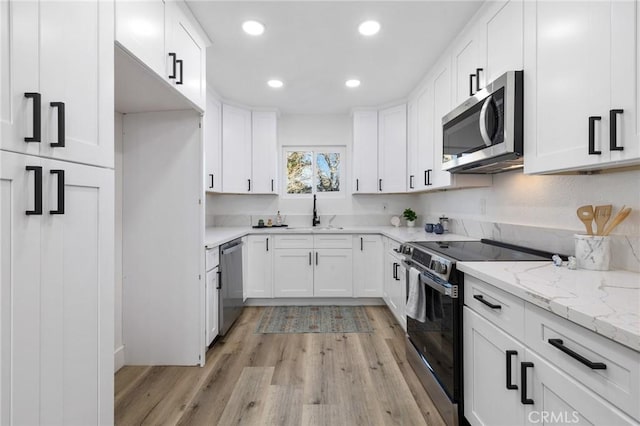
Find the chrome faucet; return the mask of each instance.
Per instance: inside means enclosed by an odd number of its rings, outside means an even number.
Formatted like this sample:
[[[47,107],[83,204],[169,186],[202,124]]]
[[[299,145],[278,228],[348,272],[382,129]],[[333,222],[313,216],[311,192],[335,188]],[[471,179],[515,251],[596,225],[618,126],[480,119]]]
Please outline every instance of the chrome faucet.
[[[316,194],[314,194],[313,197],[313,215],[312,226],[315,227],[315,226],[320,224],[320,219],[317,213],[316,202]]]

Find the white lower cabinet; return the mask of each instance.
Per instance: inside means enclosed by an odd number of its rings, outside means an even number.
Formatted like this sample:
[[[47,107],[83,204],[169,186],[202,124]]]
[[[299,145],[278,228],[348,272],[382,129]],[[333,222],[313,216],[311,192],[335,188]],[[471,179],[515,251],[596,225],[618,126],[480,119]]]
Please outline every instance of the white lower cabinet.
[[[524,307],[525,327],[502,327],[514,319],[509,316],[496,320],[495,312],[482,310],[477,306],[464,306],[463,318],[464,416],[473,425],[583,424],[606,425],[630,425],[639,423],[620,409],[633,413],[635,406],[625,406],[627,401],[638,400],[638,354],[628,356],[625,352],[634,352],[611,341],[601,355],[592,353],[584,348],[599,347],[598,339],[606,339],[585,329],[580,332],[580,339],[570,340],[571,335],[565,328],[582,328],[560,317],[549,319],[546,323],[531,316],[531,312],[537,315],[540,309],[527,303]],[[544,341],[550,349],[540,351],[539,334],[556,339],[558,331],[566,333],[560,343],[570,347],[574,355],[562,351]],[[591,357],[596,361],[605,360],[607,367],[602,370],[593,369],[583,364],[574,353]],[[494,287],[474,279],[474,289],[485,288],[490,295]],[[622,399],[606,398],[616,392]],[[499,306],[509,306],[509,300],[500,302]],[[554,316],[546,311],[542,317]],[[506,329],[515,330],[515,335],[510,334]],[[567,363],[574,365],[573,369],[567,367]],[[620,390],[624,387],[628,388],[625,393]]]
[[[353,291],[355,297],[382,297],[383,293],[383,284],[384,270],[383,259],[384,247],[381,235],[369,235],[365,234],[353,236]]]
[[[352,249],[315,249],[315,255],[314,282],[314,296],[319,297],[353,297],[353,288]]]
[[[396,318],[399,323],[405,331],[407,327],[406,322],[406,269],[402,266],[400,257],[391,253],[392,247],[398,243],[389,240],[387,253],[385,257],[383,299]]]
[[[311,249],[279,249],[275,251],[273,264],[274,268],[274,297],[313,297],[313,250]]]
[[[113,319],[114,277],[114,178],[112,170],[0,151],[0,248],[2,255],[0,282],[0,358],[2,362],[0,398],[0,424],[113,424]]]
[[[219,281],[219,270],[217,266],[206,273],[205,306],[205,345],[209,346],[218,334],[219,328],[219,323],[218,319],[219,315],[219,297],[218,293]]]
[[[247,297],[252,298],[269,298],[273,297],[273,246],[270,235],[250,235],[248,238],[248,255],[246,283]]]

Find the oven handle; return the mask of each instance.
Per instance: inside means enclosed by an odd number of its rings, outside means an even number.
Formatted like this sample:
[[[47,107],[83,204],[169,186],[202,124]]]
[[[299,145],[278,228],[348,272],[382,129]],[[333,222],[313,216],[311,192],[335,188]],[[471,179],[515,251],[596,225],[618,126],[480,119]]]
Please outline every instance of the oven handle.
[[[402,265],[409,271],[412,267],[418,270],[420,273],[421,282],[435,290],[441,294],[453,298],[457,298],[457,291],[455,291],[454,286],[450,287],[446,287],[439,284],[435,282],[425,273],[420,268],[416,268],[415,265],[405,261],[401,261]]]
[[[482,139],[487,147],[489,147],[492,145],[492,141],[487,131],[486,126],[486,115],[488,107],[492,100],[492,96],[487,97],[482,106],[479,118],[479,127]]]

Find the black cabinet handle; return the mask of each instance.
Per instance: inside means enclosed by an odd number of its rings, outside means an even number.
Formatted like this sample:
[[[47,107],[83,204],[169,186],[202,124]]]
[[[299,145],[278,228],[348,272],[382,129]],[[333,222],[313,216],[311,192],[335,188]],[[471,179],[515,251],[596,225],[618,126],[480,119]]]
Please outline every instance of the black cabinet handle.
[[[269,249],[269,239],[267,236],[266,241],[266,250],[268,253]]]
[[[315,252],[315,264],[318,265],[318,252]]]
[[[42,215],[42,166],[26,166],[26,171],[35,171],[34,178],[34,210],[26,210],[26,215]]]
[[[183,60],[181,59],[175,61],[178,66],[179,64],[179,80],[175,83],[178,85],[182,85],[183,83]]]
[[[379,191],[382,191],[382,179],[379,179]]]
[[[251,190],[251,179],[248,179],[248,192],[252,191]]]
[[[563,345],[563,340],[559,339],[548,339],[548,343],[583,364],[592,369],[599,370],[606,369],[606,364],[599,362],[593,362],[581,355]]]
[[[54,143],[50,143],[50,147],[65,147],[65,102],[50,102],[50,106],[58,109],[58,140]]]
[[[521,376],[522,380],[521,399],[521,403],[524,405],[530,405],[534,404],[534,400],[527,397],[527,368],[533,368],[534,364],[531,362],[521,362]]]
[[[430,186],[432,185],[431,178],[431,174],[433,170],[432,169],[428,169],[427,172],[427,185]]]
[[[271,179],[271,191],[274,192],[274,179]]]
[[[621,151],[625,148],[617,145],[617,114],[621,114],[625,111],[622,109],[611,109],[610,112],[610,151]]]
[[[517,390],[518,386],[512,383],[512,356],[517,355],[517,351],[513,350],[507,350],[506,353],[506,389],[511,390]]]
[[[394,262],[393,264],[393,268],[392,273],[394,279],[397,279],[397,271],[396,269],[397,263]]]
[[[65,171],[60,169],[54,169],[49,171],[51,175],[57,175],[57,198],[58,206],[56,210],[50,210],[49,214],[53,215],[64,214],[65,212]]]
[[[410,189],[414,189],[414,183],[413,185],[414,175],[410,175],[409,177],[410,179],[409,178],[410,185],[409,183]]]
[[[363,237],[361,237],[360,240],[361,251],[363,251]]]
[[[214,188],[214,174],[209,174],[210,178],[211,178],[210,182],[211,182],[209,187],[210,189]]]
[[[309,264],[311,267],[312,263],[312,254],[313,253],[309,252]]]
[[[480,73],[483,72],[483,68],[477,68],[476,71],[476,92],[481,90],[480,86],[479,88]]]
[[[600,155],[603,153],[599,150],[595,150],[595,121],[600,121],[602,117],[598,116],[591,116],[587,119],[589,120],[589,155]]]
[[[24,94],[25,98],[33,99],[33,103],[32,107],[33,113],[33,118],[32,137],[25,137],[24,140],[26,142],[41,142],[41,94],[36,92],[26,92]]]
[[[359,179],[356,179],[356,191],[359,191]]]
[[[483,296],[481,295],[474,295],[473,298],[479,301],[485,305],[492,309],[501,309],[501,305],[494,304],[485,300]]]
[[[473,80],[475,76],[476,78],[475,74],[470,74],[469,77],[469,96],[473,96],[474,95],[473,88]]]
[[[170,79],[175,79],[176,77],[176,66],[177,58],[176,53],[175,53],[172,52],[167,54],[172,58],[172,74],[167,77]]]
[[[217,282],[216,289],[222,289],[221,271],[217,271]]]

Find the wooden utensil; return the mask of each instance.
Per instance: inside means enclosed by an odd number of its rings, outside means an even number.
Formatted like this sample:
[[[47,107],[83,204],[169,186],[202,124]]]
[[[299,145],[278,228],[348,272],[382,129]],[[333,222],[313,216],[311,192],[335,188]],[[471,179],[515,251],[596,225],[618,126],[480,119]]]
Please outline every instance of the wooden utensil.
[[[594,211],[592,205],[587,205],[577,208],[577,216],[584,224],[588,235],[593,235],[592,224],[594,217]]]
[[[612,205],[602,205],[595,207],[594,218],[597,228],[596,235],[602,235],[606,224],[610,218],[612,210]]]
[[[609,235],[616,227],[628,217],[632,209],[632,208],[628,207],[620,210],[618,213],[605,229],[602,235],[605,236]]]

